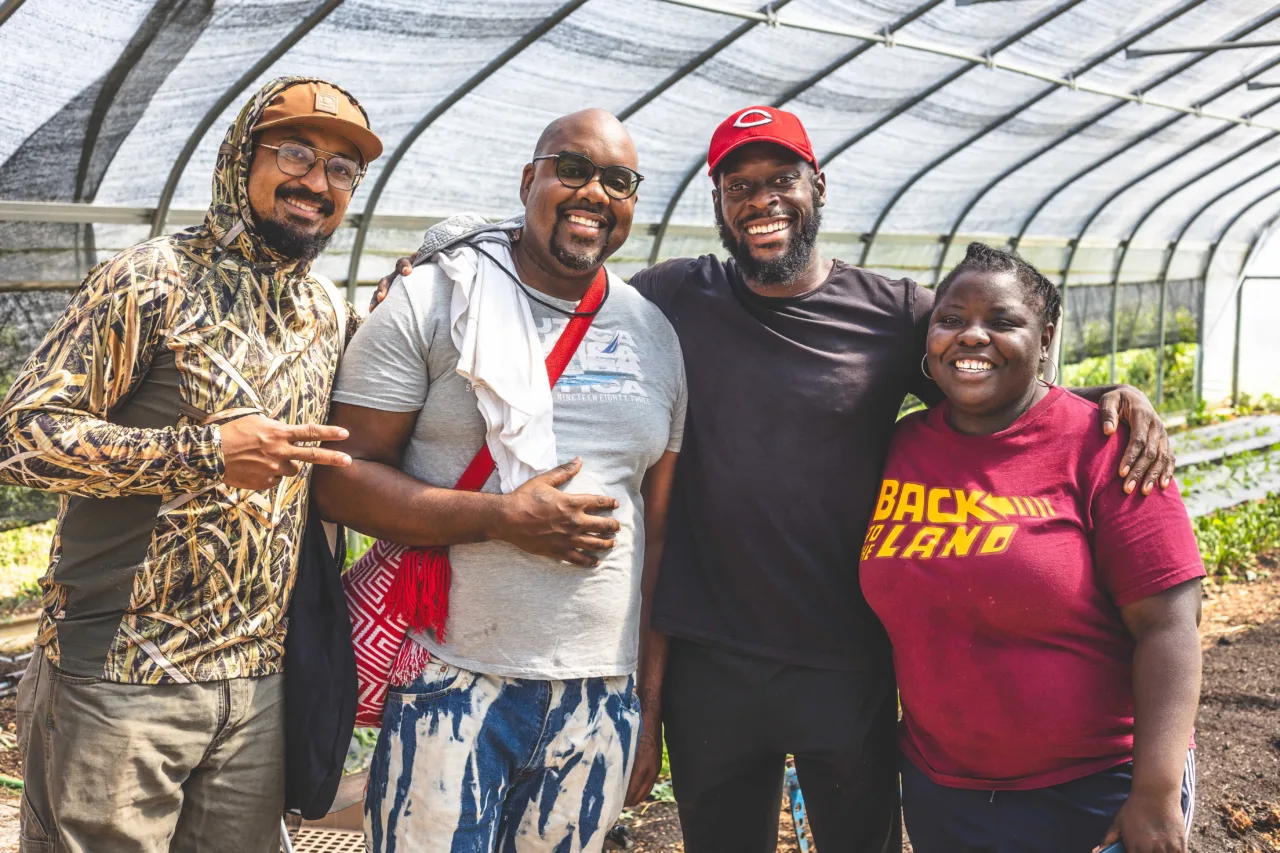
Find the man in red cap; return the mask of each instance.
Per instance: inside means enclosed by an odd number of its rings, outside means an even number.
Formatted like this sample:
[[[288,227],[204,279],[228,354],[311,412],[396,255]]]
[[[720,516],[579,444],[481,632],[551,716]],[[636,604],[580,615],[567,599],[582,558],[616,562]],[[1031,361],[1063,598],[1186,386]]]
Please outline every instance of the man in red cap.
[[[326,81],[296,77],[271,80],[245,104],[218,148],[211,205],[203,225],[129,247],[95,267],[18,376],[0,408],[0,481],[63,494],[34,653],[18,690],[18,723],[24,769],[21,851],[222,851],[244,853],[279,851],[284,790],[284,638],[307,512],[311,465],[349,465],[347,454],[313,445],[347,433],[326,424],[332,378],[354,317],[350,307],[309,267],[340,223],[368,163],[382,152],[363,110],[349,94]]]
[[[893,280],[824,256],[817,242],[827,187],[805,128],[794,114],[765,105],[733,112],[713,133],[708,156],[716,223],[729,258],[672,259],[634,275],[629,283],[661,308],[681,338],[690,404],[670,504],[661,570],[642,644],[647,653],[638,684],[643,720],[627,802],[645,798],[660,768],[664,729],[686,853],[763,853],[775,850],[785,757],[794,754],[815,839],[822,853],[897,853],[901,847],[896,727],[897,703],[888,640],[862,595],[857,576],[860,548],[876,499],[882,466],[901,402],[909,392],[932,404],[941,394],[919,368],[934,294],[909,280]],[[1173,461],[1157,414],[1141,392],[1126,386],[1082,392],[1133,429],[1124,477],[1147,490],[1172,476]]]

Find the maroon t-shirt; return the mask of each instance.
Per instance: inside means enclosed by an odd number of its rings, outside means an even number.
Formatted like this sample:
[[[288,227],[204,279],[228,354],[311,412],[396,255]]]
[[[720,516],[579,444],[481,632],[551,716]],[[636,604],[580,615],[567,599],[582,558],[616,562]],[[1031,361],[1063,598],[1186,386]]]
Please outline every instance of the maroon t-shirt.
[[[1039,788],[1070,781],[1130,760],[1133,741],[1132,639],[1120,617],[1119,608],[1205,574],[1188,516],[1175,486],[1148,496],[1126,495],[1117,473],[1128,430],[1104,437],[1097,406],[1056,387],[1008,429],[989,436],[965,436],[949,426],[947,403],[901,420],[891,445],[877,504],[862,550],[860,578],[864,595],[889,632],[904,712],[898,740],[906,757],[936,783],[957,788],[1007,790]]]

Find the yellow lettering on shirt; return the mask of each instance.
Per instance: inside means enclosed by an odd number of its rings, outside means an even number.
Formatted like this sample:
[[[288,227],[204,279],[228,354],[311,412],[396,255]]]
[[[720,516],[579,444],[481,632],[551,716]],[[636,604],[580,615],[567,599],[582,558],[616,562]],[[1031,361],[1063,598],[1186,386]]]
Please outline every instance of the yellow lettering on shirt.
[[[882,482],[872,522],[867,529],[860,551],[862,560],[889,558],[923,560],[953,557],[987,556],[1007,552],[1021,524],[1055,517],[1056,513],[1049,499],[1023,495],[999,495],[975,488],[951,488],[886,478]]]
[[[892,513],[899,488],[898,480],[886,479],[882,482],[882,487],[872,521],[882,521],[889,518]]]
[[[941,553],[942,558],[954,555],[962,557],[967,556],[982,529],[982,525],[976,525],[971,528],[962,525],[955,528],[950,539],[946,542]]]
[[[945,524],[958,522],[962,520],[957,513],[945,512],[940,508],[941,501],[951,498],[951,489],[945,488],[932,488],[928,490],[927,509],[927,520],[932,523],[941,523]]]
[[[881,524],[873,524],[868,528],[861,554],[861,559],[868,559],[873,551],[875,542],[883,531],[885,525]]]
[[[902,493],[896,510],[893,516],[893,521],[901,521],[909,514],[914,522],[923,522],[925,497],[925,487],[920,484],[907,482],[902,484]]]
[[[978,505],[987,494],[980,489],[969,492],[963,489],[954,489],[956,499],[957,509],[956,513],[960,522],[965,523],[969,521],[971,517],[978,521],[991,522],[996,520],[995,516]]]
[[[979,551],[980,555],[998,554],[1007,550],[1017,529],[1017,525],[994,525],[989,530]]]
[[[927,526],[921,528],[916,534],[911,543],[902,551],[902,558],[907,559],[917,555],[923,559],[931,559],[939,542],[946,532],[943,527]]]
[[[907,525],[902,524],[897,524],[892,527],[876,554],[876,558],[894,557],[899,550],[893,545]]]

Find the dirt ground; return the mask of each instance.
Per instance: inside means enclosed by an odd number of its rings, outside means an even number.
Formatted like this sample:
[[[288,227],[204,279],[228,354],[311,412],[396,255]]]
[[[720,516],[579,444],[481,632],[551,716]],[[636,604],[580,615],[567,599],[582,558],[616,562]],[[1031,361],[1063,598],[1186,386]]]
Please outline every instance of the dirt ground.
[[[1280,621],[1272,621],[1264,626],[1220,637],[1205,653],[1204,682],[1196,729],[1197,755],[1198,812],[1190,846],[1195,853],[1280,853]]]
[[[1274,555],[1260,567],[1273,573],[1271,578],[1253,583],[1206,587],[1202,632],[1205,654],[1203,691],[1196,731],[1198,772],[1197,810],[1190,846],[1191,853],[1280,853],[1280,563]],[[624,823],[632,829],[636,853],[683,853],[675,804],[654,802],[625,816]],[[0,697],[0,774],[21,777],[17,752],[13,745],[15,697]],[[0,853],[17,850],[19,796],[0,787]],[[783,801],[777,853],[798,853],[799,849],[790,815]],[[0,683],[13,666],[0,663]]]
[[[635,810],[633,815],[625,815],[623,823],[632,828],[636,844],[634,850],[643,853],[682,853],[683,849],[676,803],[649,803],[647,808]],[[787,799],[784,795],[779,824],[779,836],[776,853],[800,853]]]

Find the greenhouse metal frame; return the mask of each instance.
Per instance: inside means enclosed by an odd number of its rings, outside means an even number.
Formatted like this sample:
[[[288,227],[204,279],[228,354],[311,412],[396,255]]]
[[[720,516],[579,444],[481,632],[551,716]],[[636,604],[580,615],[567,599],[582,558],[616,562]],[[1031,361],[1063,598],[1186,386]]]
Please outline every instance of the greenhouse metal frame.
[[[31,344],[62,290],[72,289],[93,263],[136,241],[202,221],[215,149],[242,100],[269,78],[288,73],[330,78],[361,98],[386,146],[319,267],[355,295],[416,246],[423,229],[462,209],[500,217],[518,208],[517,178],[542,125],[568,110],[597,105],[615,112],[634,134],[646,177],[631,237],[611,263],[623,275],[667,257],[719,250],[704,163],[709,132],[731,110],[758,103],[793,109],[806,122],[830,187],[822,238],[830,254],[884,273],[935,284],[973,238],[1013,246],[1065,290],[1058,344],[1061,362],[1101,357],[1114,381],[1121,351],[1155,349],[1154,399],[1165,403],[1169,346],[1195,343],[1194,401],[1280,391],[1280,371],[1267,367],[1277,350],[1258,318],[1279,308],[1280,94],[1280,7],[1265,0],[839,0],[429,0],[5,0],[0,3],[0,84],[15,119],[0,131],[0,320],[23,328],[0,344],[17,352]]]

